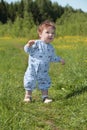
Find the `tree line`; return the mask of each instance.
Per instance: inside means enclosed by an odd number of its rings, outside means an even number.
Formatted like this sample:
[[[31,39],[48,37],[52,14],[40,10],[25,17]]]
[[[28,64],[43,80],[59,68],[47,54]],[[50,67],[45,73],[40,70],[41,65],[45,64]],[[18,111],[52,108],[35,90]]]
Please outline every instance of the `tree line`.
[[[27,12],[28,16],[32,16],[31,17],[33,20],[35,24],[39,23],[48,18],[49,19],[53,20],[54,22],[64,14],[67,10],[70,11],[75,12],[75,10],[71,7],[69,6],[63,7],[57,4],[59,3],[55,2],[52,3],[51,0],[22,0],[19,2],[14,2],[16,3],[11,2],[10,4],[4,1],[5,0],[0,0],[0,22],[4,23],[3,24],[7,23],[8,19],[9,20],[12,22],[14,22],[17,17],[24,18]]]
[[[38,24],[39,24],[46,19],[49,19],[55,22],[56,26],[56,36],[62,35],[60,36],[69,35],[87,35],[87,13],[84,12],[80,9],[76,10],[71,7],[72,6],[67,5],[64,7],[60,6],[57,2],[53,2],[52,4],[51,0],[21,0],[20,2],[10,3],[10,4],[4,1],[5,0],[0,0],[0,36],[7,36],[18,37],[22,37],[37,38],[37,34],[36,32]]]

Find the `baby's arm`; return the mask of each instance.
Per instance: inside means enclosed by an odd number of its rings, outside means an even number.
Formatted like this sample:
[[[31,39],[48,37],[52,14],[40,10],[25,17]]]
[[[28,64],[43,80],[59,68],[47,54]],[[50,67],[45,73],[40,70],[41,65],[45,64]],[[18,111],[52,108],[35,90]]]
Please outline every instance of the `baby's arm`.
[[[35,43],[35,40],[30,40],[27,42],[27,46],[30,47]]]
[[[63,66],[65,63],[64,59],[63,59],[55,54],[55,53],[53,46],[51,51],[52,53],[51,62],[61,62]]]
[[[61,57],[54,55],[53,62],[61,62],[62,65],[66,64],[65,63],[64,59],[61,58]]]
[[[29,40],[25,46],[24,45],[24,50],[26,53],[30,53],[32,50],[32,45],[35,44],[35,40]]]
[[[60,59],[60,61],[62,64],[63,66],[65,63],[64,59]]]

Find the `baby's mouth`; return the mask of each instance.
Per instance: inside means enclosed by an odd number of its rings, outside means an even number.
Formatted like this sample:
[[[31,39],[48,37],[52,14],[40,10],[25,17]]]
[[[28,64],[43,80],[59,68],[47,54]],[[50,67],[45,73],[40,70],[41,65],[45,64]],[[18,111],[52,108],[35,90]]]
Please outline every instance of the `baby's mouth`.
[[[53,40],[53,38],[49,38],[49,40]]]

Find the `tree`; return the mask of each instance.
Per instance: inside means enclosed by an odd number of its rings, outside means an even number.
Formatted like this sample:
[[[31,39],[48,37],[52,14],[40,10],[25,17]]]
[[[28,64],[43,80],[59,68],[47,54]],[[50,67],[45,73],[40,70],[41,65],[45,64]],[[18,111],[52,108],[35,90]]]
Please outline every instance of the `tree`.
[[[52,6],[53,11],[53,15],[52,16],[53,20],[56,21],[56,19],[61,17],[61,16],[64,12],[64,11],[63,7],[59,6],[57,2],[54,2]]]
[[[23,18],[24,16],[24,1],[22,0],[20,1],[22,2],[18,3],[18,13],[19,17]]]
[[[7,6],[6,2],[3,1],[5,0],[1,0],[0,5],[0,20],[2,23],[6,23],[7,21]]]
[[[16,9],[14,4],[12,2],[9,7],[8,5],[8,19],[10,19],[13,23],[15,21],[16,15],[16,10],[14,9]]]
[[[45,20],[46,19],[52,19],[51,15],[52,13],[52,2],[49,0],[36,0],[36,3],[39,9],[39,23]]]

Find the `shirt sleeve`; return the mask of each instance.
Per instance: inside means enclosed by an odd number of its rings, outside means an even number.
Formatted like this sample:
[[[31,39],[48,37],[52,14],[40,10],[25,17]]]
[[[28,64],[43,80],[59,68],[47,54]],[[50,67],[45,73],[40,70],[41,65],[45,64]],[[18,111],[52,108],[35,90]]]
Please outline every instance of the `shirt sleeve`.
[[[31,47],[27,46],[27,44],[24,46],[24,50],[26,53],[31,54],[35,52],[33,51],[35,51],[37,47],[36,42],[31,46],[29,46]]]
[[[61,57],[56,55],[53,47],[52,48],[51,53],[52,51],[50,62],[60,62],[61,58]]]

